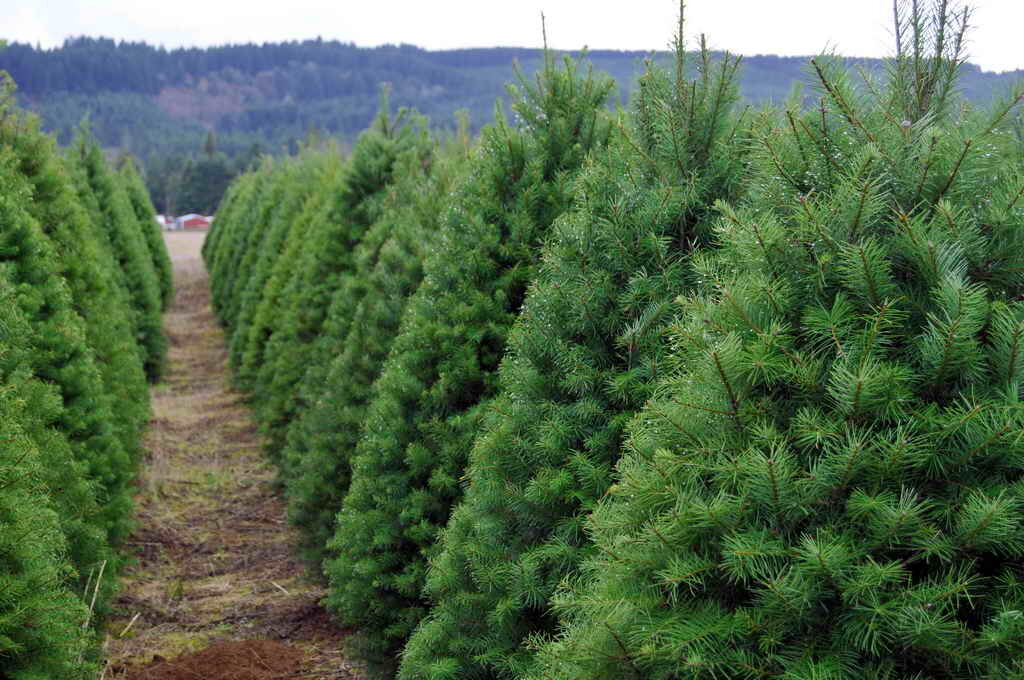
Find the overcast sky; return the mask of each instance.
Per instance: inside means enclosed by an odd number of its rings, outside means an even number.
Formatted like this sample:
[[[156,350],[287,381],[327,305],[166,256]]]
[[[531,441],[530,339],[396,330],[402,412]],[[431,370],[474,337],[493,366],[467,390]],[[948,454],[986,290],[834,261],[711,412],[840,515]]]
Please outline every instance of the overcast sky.
[[[99,35],[172,46],[275,41],[321,37],[369,46],[387,43],[409,43],[432,49],[477,46],[540,46],[540,12],[547,15],[549,42],[556,49],[600,48],[649,50],[666,48],[674,29],[677,0],[338,0],[28,0],[3,0],[2,39],[55,46],[71,35]],[[707,34],[712,47],[747,54],[805,55],[831,48],[847,56],[887,56],[891,50],[891,0],[687,0],[687,35]],[[975,0],[974,29],[969,47],[972,61],[986,70],[1001,71],[1024,67],[1021,32],[1024,27],[1024,0]]]

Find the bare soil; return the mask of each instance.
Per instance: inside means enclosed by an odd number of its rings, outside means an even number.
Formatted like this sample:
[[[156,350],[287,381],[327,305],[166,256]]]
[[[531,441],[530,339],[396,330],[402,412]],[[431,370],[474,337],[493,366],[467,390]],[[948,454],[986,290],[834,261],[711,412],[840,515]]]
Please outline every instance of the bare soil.
[[[293,532],[285,521],[285,505],[274,487],[274,471],[262,457],[260,437],[240,394],[230,389],[224,336],[210,308],[207,276],[199,253],[205,234],[174,232],[165,235],[175,268],[176,298],[164,321],[170,344],[169,368],[166,380],[152,389],[153,417],[147,439],[147,456],[139,483],[136,530],[127,545],[137,560],[124,574],[123,585],[107,635],[108,664],[103,679],[146,680],[276,680],[285,678],[330,679],[362,678],[362,671],[341,652],[347,634],[338,630],[318,603],[324,594],[321,586],[307,579],[304,566],[293,557]]]

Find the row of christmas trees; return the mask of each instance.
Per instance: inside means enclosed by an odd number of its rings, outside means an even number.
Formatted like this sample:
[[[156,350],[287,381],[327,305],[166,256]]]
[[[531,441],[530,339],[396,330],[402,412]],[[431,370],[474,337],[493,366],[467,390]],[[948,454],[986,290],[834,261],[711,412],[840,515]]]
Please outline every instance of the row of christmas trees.
[[[882,82],[854,78],[825,57],[812,61],[812,95],[759,113],[737,107],[735,60],[685,54],[680,21],[675,72],[646,71],[628,113],[608,113],[609,81],[550,60],[534,84],[520,82],[512,122],[499,111],[478,142],[431,136],[416,115],[381,116],[346,158],[315,151],[260,167],[233,185],[206,246],[216,310],[230,331],[232,364],[267,433],[306,556],[330,582],[326,603],[343,626],[358,629],[358,651],[378,669],[408,680],[467,678],[1024,678],[1024,409],[1020,402],[1024,364],[1024,155],[1015,123],[1021,91],[985,111],[973,110],[954,93],[968,16],[939,1],[930,13],[911,1],[897,5],[897,54]]]
[[[53,139],[40,131],[36,120],[17,110],[9,82],[0,82],[0,677],[16,680],[97,677],[101,623],[107,611],[124,557],[118,552],[131,526],[132,484],[142,453],[141,438],[149,417],[148,381],[158,381],[166,357],[160,314],[172,295],[170,263],[144,186],[130,159],[113,171],[95,142],[84,134],[66,154],[59,153]]]

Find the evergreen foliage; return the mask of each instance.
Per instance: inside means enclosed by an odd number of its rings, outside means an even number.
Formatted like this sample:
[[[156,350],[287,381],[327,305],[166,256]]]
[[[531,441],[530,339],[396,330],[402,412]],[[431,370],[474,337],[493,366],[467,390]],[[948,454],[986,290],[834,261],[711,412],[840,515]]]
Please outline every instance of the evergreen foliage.
[[[273,161],[265,157],[257,170],[241,177],[225,198],[224,208],[217,214],[213,227],[208,235],[210,256],[206,259],[211,279],[211,304],[221,321],[228,325],[227,312],[240,258],[244,255],[246,240],[252,236],[252,220],[259,205],[258,196],[266,176],[273,167]]]
[[[0,69],[7,69],[22,85],[26,103],[36,108],[61,144],[69,144],[80,121],[88,115],[96,135],[105,148],[117,148],[145,160],[159,211],[177,214],[214,209],[225,178],[248,167],[245,157],[255,143],[277,155],[296,152],[296,145],[312,128],[351,141],[375,119],[375,92],[381,82],[392,83],[394,105],[412,108],[428,116],[438,128],[448,128],[456,110],[469,110],[475,133],[490,119],[495,99],[500,98],[517,62],[530,75],[545,68],[542,49],[510,47],[428,50],[405,44],[362,47],[326,39],[174,49],[104,38],[76,37],[57,47],[42,49],[16,41],[0,53]],[[807,56],[751,55],[746,59],[741,88],[746,99],[759,104],[784,101],[794,84],[802,79]],[[586,55],[599,71],[613,75],[624,98],[635,95],[631,90],[647,56],[671,65],[670,52],[591,50]],[[969,64],[960,85],[971,100],[985,103],[1020,74],[986,72]],[[853,57],[848,63],[874,73],[882,69],[882,60]],[[646,21],[651,4],[631,8],[631,20]],[[210,157],[203,148],[212,128],[215,132],[217,153]],[[592,13],[613,15],[613,6],[603,5]]]
[[[0,590],[0,674],[12,680],[84,679],[94,677],[99,670],[85,658],[92,641],[83,624],[90,615],[85,603],[69,589],[77,580],[66,554],[66,513],[76,510],[68,501],[76,501],[70,488],[64,490],[64,497],[54,504],[52,494],[59,475],[66,475],[74,486],[74,462],[58,454],[69,452],[67,442],[59,433],[46,426],[62,408],[59,394],[31,375],[31,346],[27,340],[36,334],[22,313],[5,268],[0,268],[0,386],[0,493]],[[0,212],[6,214],[11,207],[8,198],[9,183],[3,181]],[[54,470],[50,466],[63,466],[63,470]],[[95,502],[87,493],[87,503]]]
[[[375,125],[361,136],[344,168],[339,182],[311,226],[296,272],[282,296],[279,312],[285,316],[266,344],[265,359],[256,381],[257,413],[267,435],[267,449],[273,460],[278,460],[286,444],[288,426],[304,406],[299,399],[298,388],[314,358],[315,342],[321,332],[334,293],[343,277],[349,275],[354,266],[355,248],[378,213],[383,194],[392,181],[395,162],[405,152],[425,144],[424,122],[418,117],[402,112],[392,118],[385,98]]]
[[[124,448],[135,459],[139,458],[141,434],[149,418],[149,391],[129,315],[128,300],[117,279],[121,276],[104,234],[79,203],[75,188],[51,138],[39,131],[37,120],[5,108],[0,126],[0,144],[10,149],[16,158],[17,169],[31,184],[30,201],[26,209],[36,220],[58,254],[55,264],[69,287],[74,308],[85,322],[86,339],[94,354],[103,379],[104,391],[111,402],[110,412],[118,415],[113,424]]]
[[[826,59],[814,61],[821,105],[808,113],[792,109],[759,138],[749,201],[720,205],[716,252],[699,260],[700,288],[683,300],[671,332],[673,351],[654,398],[630,426],[628,452],[619,463],[617,482],[587,525],[598,547],[580,577],[568,580],[557,605],[565,623],[559,639],[544,645],[535,678],[1020,678],[1024,647],[1021,558],[1024,542],[1019,342],[1024,335],[1021,268],[1024,255],[1019,160],[1009,155],[1004,119],[1024,94],[1017,93],[985,115],[968,113],[952,94],[961,45],[961,18],[941,2],[934,16],[923,16],[914,2],[903,8],[899,52],[886,83],[861,92]]]
[[[120,172],[121,182],[125,189],[145,242],[159,284],[161,300],[161,310],[165,311],[172,302],[174,293],[172,267],[160,226],[155,221],[156,214],[147,189],[139,173],[134,160],[129,155],[121,159]]]
[[[117,264],[123,285],[128,294],[133,312],[134,329],[148,380],[155,382],[161,377],[166,359],[167,341],[163,334],[161,318],[161,297],[158,279],[147,247],[125,190],[107,163],[98,145],[87,133],[83,133],[77,141],[71,156],[72,161],[78,165],[80,198],[90,207],[96,228],[105,233]]]
[[[240,383],[244,385],[255,379],[264,361],[264,350],[268,340],[278,328],[283,316],[279,307],[284,291],[288,289],[290,281],[298,275],[298,265],[307,241],[306,236],[314,222],[320,214],[339,178],[342,166],[342,158],[334,151],[320,154],[308,161],[316,165],[317,169],[311,179],[310,193],[297,213],[290,221],[281,252],[270,265],[266,281],[261,290],[248,332],[237,373]]]
[[[496,391],[496,373],[508,333],[537,268],[539,247],[554,220],[568,208],[573,180],[588,153],[605,145],[612,127],[604,109],[613,85],[609,79],[581,73],[569,58],[561,69],[550,56],[547,67],[534,84],[522,77],[521,88],[513,92],[519,125],[508,124],[498,109],[497,123],[485,130],[471,174],[451,198],[439,232],[425,258],[423,283],[408,303],[390,353],[366,411],[366,423],[351,464],[354,477],[381,477],[373,483],[386,493],[368,492],[351,511],[344,509],[330,551],[339,556],[326,567],[332,584],[327,604],[345,625],[357,625],[364,636],[364,655],[373,660],[387,660],[405,640],[426,611],[420,592],[431,547],[461,491],[459,480],[476,427]],[[360,543],[375,554],[359,563],[367,569],[353,569],[345,553]],[[360,516],[349,522],[345,516],[357,507]]]
[[[261,174],[262,182],[254,189],[256,193],[251,204],[247,205],[240,214],[244,226],[240,232],[232,265],[226,280],[225,300],[221,315],[229,329],[231,336],[244,337],[247,332],[247,323],[241,328],[240,323],[246,301],[245,292],[251,284],[251,277],[254,267],[266,248],[266,243],[273,231],[272,226],[288,200],[288,193],[292,189],[291,176],[295,170],[295,161],[291,159],[274,161],[268,158],[265,162],[266,167]],[[237,353],[233,350],[230,355],[233,365],[238,359]]]
[[[142,429],[148,417],[148,388],[129,318],[128,297],[121,294],[120,273],[101,232],[79,204],[71,177],[55,151],[53,140],[39,132],[37,121],[15,108],[7,80],[0,81],[0,677],[22,680],[95,677],[100,649],[97,631],[108,612],[122,558],[117,552],[131,527],[132,488]],[[100,212],[94,194],[85,191],[93,201],[87,208]]]
[[[0,147],[0,269],[11,290],[3,303],[15,306],[31,332],[21,334],[21,371],[44,381],[50,390],[28,405],[37,425],[26,432],[38,441],[41,482],[50,490],[49,507],[54,510],[69,551],[70,575],[78,574],[78,582],[67,583],[81,589],[93,581],[99,617],[104,616],[114,590],[119,558],[111,549],[127,536],[132,505],[128,485],[134,473],[132,462],[112,428],[113,417],[93,355],[86,342],[84,324],[72,307],[67,284],[57,272],[54,250],[26,209],[31,189],[26,179],[15,171],[17,160],[8,149]]]
[[[245,387],[247,379],[254,377],[251,373],[243,375],[241,371],[242,358],[249,343],[252,322],[274,264],[280,255],[286,238],[294,221],[309,195],[316,187],[314,180],[315,170],[309,158],[299,158],[282,165],[271,180],[275,183],[274,189],[264,193],[265,200],[273,200],[261,211],[262,223],[253,224],[250,228],[264,231],[264,237],[258,248],[250,248],[246,255],[252,254],[249,275],[241,274],[244,278],[235,294],[239,300],[238,309],[229,344],[229,356],[237,381]]]
[[[466,476],[470,484],[445,533],[426,588],[435,608],[404,650],[402,678],[479,677],[522,677],[534,662],[529,638],[554,631],[557,622],[547,611],[557,586],[593,550],[581,528],[586,514],[610,486],[613,465],[618,458],[625,424],[644,402],[665,358],[664,326],[671,317],[672,300],[694,284],[688,254],[708,244],[714,201],[734,196],[739,189],[745,140],[732,107],[736,99],[737,60],[728,57],[715,64],[704,49],[697,81],[686,81],[681,22],[675,79],[651,65],[640,83],[630,130],[623,123],[608,150],[595,154],[576,182],[574,208],[557,221],[543,251],[543,260],[510,337],[500,373],[500,390],[478,430]],[[339,522],[339,538],[370,517],[387,476],[376,471],[355,480]],[[389,550],[353,540],[332,567],[345,568],[346,582],[358,581],[369,564],[390,557]]]
[[[306,407],[288,430],[288,443],[282,462],[289,500],[289,518],[303,532],[300,547],[306,560],[319,569],[334,529],[334,519],[349,484],[349,458],[359,438],[366,413],[366,405],[398,327],[405,304],[422,279],[422,258],[435,238],[447,198],[466,156],[466,145],[456,144],[429,157],[417,147],[397,160],[394,183],[388,188],[379,219],[369,228],[356,250],[352,273],[342,277],[330,306],[313,367],[326,363],[326,370],[309,369],[301,386]]]
[[[248,225],[249,233],[254,240],[247,246],[238,264],[239,271],[235,279],[235,289],[230,297],[233,304],[228,306],[235,309],[234,318],[230,325],[229,346],[229,360],[235,371],[234,376],[237,384],[245,385],[238,370],[248,337],[257,301],[261,296],[266,282],[265,273],[271,262],[277,259],[297,204],[301,204],[303,191],[309,191],[297,179],[304,165],[300,159],[288,159],[275,164],[274,169],[266,179],[269,185],[264,187],[261,198],[254,207],[257,221]],[[225,318],[230,313],[226,309]]]
[[[968,13],[912,0],[895,4],[897,53],[884,72],[848,74],[836,57],[812,60],[810,95],[797,91],[784,108],[750,116],[736,112],[738,62],[685,54],[680,23],[674,75],[649,63],[628,112],[611,119],[604,110],[612,84],[547,60],[535,85],[523,78],[512,123],[499,113],[472,153],[441,149],[418,117],[382,111],[345,161],[334,151],[265,162],[231,186],[205,247],[216,311],[229,330],[236,379],[251,395],[287,492],[290,520],[302,529],[302,554],[329,577],[327,606],[354,635],[354,650],[378,670],[409,680],[468,678],[572,679],[937,678],[968,680],[1024,676],[1024,514],[1020,344],[1024,336],[1024,192],[1017,89],[986,112],[973,110],[957,92]],[[74,459],[70,448],[39,454]]]
[[[241,188],[252,175],[252,171],[259,165],[254,164],[250,171],[241,175],[226,188],[217,214],[217,218],[210,226],[201,248],[201,254],[208,269],[212,274],[214,262],[219,251],[219,245],[223,234],[229,229],[224,226],[224,217],[232,213],[238,206],[237,200]],[[211,280],[211,293],[217,282],[216,280]]]

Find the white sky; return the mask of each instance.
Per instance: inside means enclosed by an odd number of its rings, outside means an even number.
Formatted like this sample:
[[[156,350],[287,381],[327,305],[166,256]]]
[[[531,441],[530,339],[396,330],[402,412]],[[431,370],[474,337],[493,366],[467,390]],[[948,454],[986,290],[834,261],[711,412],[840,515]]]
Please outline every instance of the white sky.
[[[674,30],[678,0],[349,0],[3,0],[0,38],[54,47],[70,35],[96,35],[173,46],[275,41],[321,37],[369,46],[385,43],[409,43],[432,49],[478,46],[539,46],[541,42],[539,14],[546,13],[550,46],[559,49],[597,48],[649,50],[666,48]],[[687,35],[707,34],[712,47],[747,54],[807,55],[831,48],[846,56],[887,56],[891,49],[891,0],[687,0]],[[972,61],[986,70],[1001,71],[1024,67],[1021,31],[1024,26],[1024,0],[974,0],[975,13],[969,49]]]

